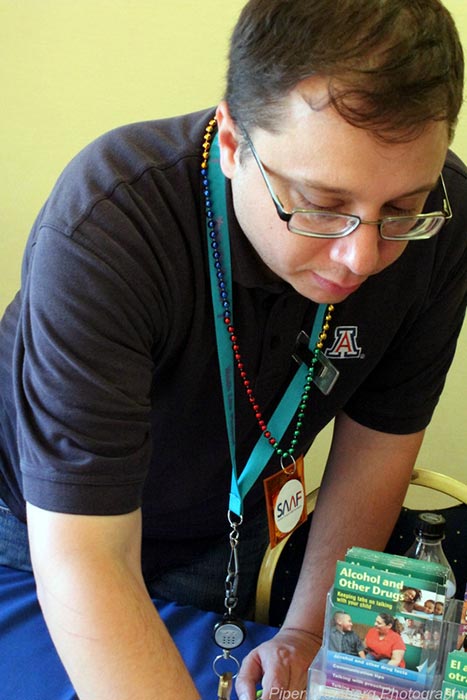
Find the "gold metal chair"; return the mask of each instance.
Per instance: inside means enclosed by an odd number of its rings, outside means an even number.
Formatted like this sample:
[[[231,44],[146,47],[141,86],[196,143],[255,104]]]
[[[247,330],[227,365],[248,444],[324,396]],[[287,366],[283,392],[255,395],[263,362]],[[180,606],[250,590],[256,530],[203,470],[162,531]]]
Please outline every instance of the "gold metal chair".
[[[255,621],[280,626],[290,602],[300,569],[312,514],[318,497],[319,487],[307,495],[307,521],[294,532],[283,540],[273,549],[268,547],[263,558],[258,578],[256,594]],[[435,508],[436,512],[441,512],[447,520],[447,535],[444,545],[444,549],[454,571],[458,584],[457,595],[463,597],[467,574],[467,484],[444,474],[416,467],[412,473],[410,485],[423,487],[446,495],[458,501],[456,505],[445,508]],[[403,554],[408,548],[413,540],[413,530],[416,514],[425,508],[411,508],[404,507],[385,550],[397,554]]]

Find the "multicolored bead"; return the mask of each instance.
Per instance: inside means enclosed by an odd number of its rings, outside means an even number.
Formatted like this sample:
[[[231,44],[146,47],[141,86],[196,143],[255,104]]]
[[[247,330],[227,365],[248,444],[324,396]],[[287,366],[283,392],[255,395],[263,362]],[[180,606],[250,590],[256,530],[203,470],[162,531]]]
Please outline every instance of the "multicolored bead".
[[[212,137],[217,124],[216,119],[212,119],[206,128],[203,143],[201,170],[203,193],[205,200],[205,212],[210,230],[211,247],[217,273],[219,293],[225,310],[224,321],[231,342],[234,358],[248,399],[252,407],[258,425],[263,435],[269,442],[278,456],[282,458],[293,457],[303,426],[303,420],[308,403],[319,352],[324,346],[324,342],[327,338],[327,333],[334,309],[332,304],[328,305],[324,323],[318,338],[311,364],[306,376],[300,403],[297,412],[296,422],[289,448],[285,450],[280,447],[278,442],[271,433],[263,417],[258,403],[251,388],[251,383],[246,372],[236,331],[231,319],[230,304],[226,290],[215,222],[215,215],[213,211],[210,196],[208,175],[207,170]]]

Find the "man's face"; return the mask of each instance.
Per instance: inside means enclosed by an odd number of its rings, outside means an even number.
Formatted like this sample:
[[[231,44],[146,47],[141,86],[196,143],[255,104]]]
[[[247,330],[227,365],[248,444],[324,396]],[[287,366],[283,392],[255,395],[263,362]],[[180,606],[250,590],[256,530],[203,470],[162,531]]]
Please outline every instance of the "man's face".
[[[251,131],[250,136],[270,178],[273,188],[287,211],[295,207],[329,210],[357,215],[363,219],[373,221],[385,216],[421,213],[428,194],[438,181],[448,146],[447,125],[443,122],[431,123],[417,138],[407,143],[381,143],[368,131],[351,126],[330,106],[312,110],[304,98],[313,95],[313,104],[323,104],[326,94],[321,80],[313,77],[299,84],[286,99],[287,115],[281,122],[280,132],[273,134],[258,128]],[[280,220],[255,160],[247,153],[241,158],[235,129],[226,106],[223,102],[218,110],[221,163],[225,175],[231,179],[235,212],[243,231],[265,264],[303,296],[320,303],[336,303],[345,299],[370,277],[395,262],[407,246],[407,242],[385,241],[379,238],[376,225],[364,224],[346,238],[330,240],[309,238],[288,232],[286,223]],[[410,243],[423,246],[424,241]]]
[[[352,631],[353,625],[350,615],[344,615],[342,618],[341,624],[341,628],[343,632],[348,632]]]

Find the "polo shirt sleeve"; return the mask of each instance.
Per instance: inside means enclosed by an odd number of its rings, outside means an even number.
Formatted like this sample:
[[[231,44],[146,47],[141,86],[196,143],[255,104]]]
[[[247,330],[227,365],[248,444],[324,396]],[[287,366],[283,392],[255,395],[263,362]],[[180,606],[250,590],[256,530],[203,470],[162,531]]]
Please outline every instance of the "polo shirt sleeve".
[[[79,236],[71,237],[44,225],[32,250],[26,285],[23,290],[23,307],[20,332],[15,347],[15,385],[18,408],[18,435],[24,496],[27,501],[46,509],[75,513],[113,514],[132,511],[140,505],[142,488],[151,449],[148,416],[152,369],[151,352],[154,317],[148,310],[157,306],[147,290],[143,297],[141,280],[135,277],[131,286],[127,275],[109,263],[109,259],[121,260],[128,255],[104,247],[99,243],[93,250],[80,244]]]

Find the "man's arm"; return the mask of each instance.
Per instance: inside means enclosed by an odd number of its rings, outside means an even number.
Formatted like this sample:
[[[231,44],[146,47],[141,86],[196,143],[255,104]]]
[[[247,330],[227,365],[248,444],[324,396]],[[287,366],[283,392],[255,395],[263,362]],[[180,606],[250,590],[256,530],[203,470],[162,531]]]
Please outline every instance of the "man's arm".
[[[302,570],[288,614],[283,626],[302,629],[318,634],[322,633],[325,597],[333,582],[336,560],[343,558],[349,546],[358,546],[378,550],[384,549],[398,517],[423,438],[423,432],[406,435],[394,435],[373,430],[360,425],[344,414],[340,414],[336,419],[333,439],[314,514]]]
[[[179,655],[146,590],[141,572],[140,556],[141,540],[141,511],[119,516],[79,516],[48,512],[28,504],[27,515],[33,565],[41,607],[54,643],[80,700],[107,700],[112,697],[121,700],[173,700],[195,700],[199,696]]]
[[[301,572],[287,616],[281,629],[275,638],[250,654],[245,661],[237,681],[237,692],[245,694],[245,698],[252,698],[253,680],[259,680],[262,673],[266,693],[273,687],[301,690],[306,682],[307,667],[319,649],[324,620],[326,595],[333,582],[336,561],[344,556],[347,548],[354,545],[374,549],[384,548],[399,514],[417,455],[423,439],[423,432],[409,435],[387,434],[367,428],[357,423],[343,413],[336,418],[333,440],[310,530],[307,548]]]

